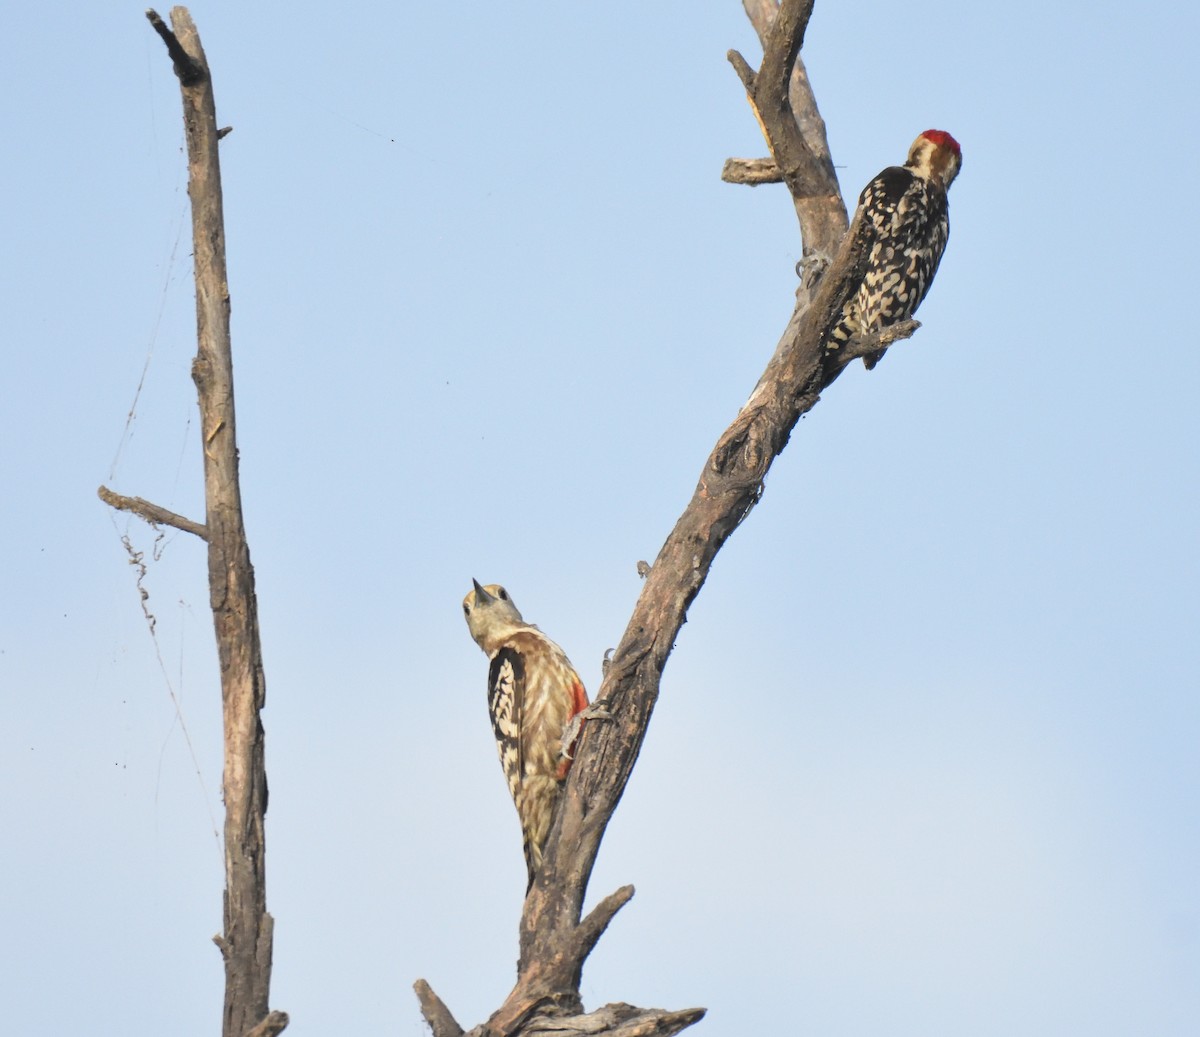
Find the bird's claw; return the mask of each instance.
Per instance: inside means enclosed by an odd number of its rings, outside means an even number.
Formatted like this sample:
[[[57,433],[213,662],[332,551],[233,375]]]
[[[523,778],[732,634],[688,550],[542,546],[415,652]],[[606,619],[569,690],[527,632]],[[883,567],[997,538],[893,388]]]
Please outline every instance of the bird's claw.
[[[601,699],[592,703],[579,713],[576,717],[581,717],[585,720],[595,719],[596,720],[610,720],[615,717],[608,710],[608,704],[607,700]]]
[[[602,679],[607,677],[609,669],[611,665],[612,657],[616,649],[610,648],[604,652],[602,660]]]
[[[824,252],[814,251],[806,254],[796,263],[796,275],[804,284],[810,286],[816,282],[832,262],[830,255]]]
[[[565,726],[562,737],[561,754],[563,759],[569,760],[573,759],[573,749],[582,730],[584,723],[589,720],[612,720],[613,716],[607,709],[607,702],[603,700],[597,700],[586,707],[570,719]]]

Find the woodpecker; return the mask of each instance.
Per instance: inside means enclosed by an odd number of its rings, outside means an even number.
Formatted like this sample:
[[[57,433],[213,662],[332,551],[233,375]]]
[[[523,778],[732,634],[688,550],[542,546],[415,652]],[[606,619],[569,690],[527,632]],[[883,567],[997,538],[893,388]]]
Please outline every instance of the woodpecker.
[[[929,290],[945,248],[949,232],[947,191],[961,168],[961,150],[957,141],[946,131],[926,130],[912,143],[905,166],[884,168],[863,190],[858,202],[872,240],[862,284],[844,307],[827,338],[827,352],[837,351],[856,335],[875,332],[912,316]],[[864,366],[869,370],[879,362],[886,349],[864,355]]]
[[[463,610],[471,635],[489,658],[488,706],[500,761],[520,819],[528,877],[527,894],[538,871],[558,794],[571,766],[574,740],[564,745],[564,734],[573,718],[589,705],[583,684],[563,650],[536,626],[525,622],[506,590],[498,584],[483,586],[474,580],[474,589],[463,599]]]

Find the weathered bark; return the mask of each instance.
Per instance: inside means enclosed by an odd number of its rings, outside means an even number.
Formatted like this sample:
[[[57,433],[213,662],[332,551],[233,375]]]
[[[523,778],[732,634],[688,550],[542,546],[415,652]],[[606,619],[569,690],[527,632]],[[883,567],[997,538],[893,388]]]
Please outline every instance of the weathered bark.
[[[545,848],[543,865],[526,899],[521,926],[517,983],[503,1005],[470,1035],[493,1037],[550,1032],[558,1034],[675,1034],[704,1016],[701,1009],[671,1012],[622,1006],[619,1020],[610,1006],[583,1016],[579,990],[583,962],[612,918],[634,893],[631,886],[622,887],[582,917],[583,901],[600,842],[639,753],[659,692],[660,678],[690,604],[702,586],[717,552],[762,496],[766,474],[802,414],[809,410],[851,359],[848,350],[827,356],[824,336],[864,274],[866,237],[860,220],[848,225],[817,105],[799,55],[813,0],[785,0],[781,3],[746,1],[747,10],[763,38],[764,57],[756,73],[737,52],[729,52],[770,148],[773,164],[791,193],[800,223],[806,262],[794,312],[761,379],[734,422],[719,439],[700,476],[694,495],[651,566],[629,623],[596,694],[613,718],[587,725]],[[436,1037],[458,1037],[462,1030],[423,980],[418,983],[422,1007]],[[888,332],[898,338],[911,333],[916,322]]]
[[[782,182],[783,177],[773,159],[769,158],[749,159],[731,158],[726,160],[722,169],[721,179],[728,183],[752,186]]]
[[[218,141],[227,131],[218,130],[211,78],[203,48],[186,7],[174,7],[169,28],[152,9],[146,15],[166,45],[181,85],[189,170],[189,193],[192,211],[198,347],[192,370],[199,397],[207,521],[201,525],[137,498],[121,497],[101,487],[100,496],[115,507],[128,509],[152,522],[166,523],[201,536],[207,541],[210,597],[219,658],[224,728],[223,796],[226,810],[224,837],[226,877],[223,933],[213,938],[224,957],[226,977],[222,1037],[269,1037],[282,1031],[289,1020],[284,1012],[269,1012],[273,919],[266,911],[264,818],[268,801],[261,716],[265,692],[254,583],[240,500],[227,276]]]

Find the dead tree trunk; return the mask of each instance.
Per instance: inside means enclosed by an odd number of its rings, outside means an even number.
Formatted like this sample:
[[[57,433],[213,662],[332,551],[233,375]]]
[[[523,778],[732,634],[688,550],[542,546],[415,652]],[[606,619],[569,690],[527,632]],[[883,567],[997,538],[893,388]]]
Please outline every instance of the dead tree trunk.
[[[181,87],[189,168],[189,193],[192,211],[198,347],[192,371],[199,397],[207,521],[201,525],[136,498],[122,497],[101,486],[100,496],[114,507],[129,510],[154,523],[166,523],[201,536],[208,544],[210,603],[214,618],[222,691],[224,744],[223,795],[226,811],[224,838],[226,879],[223,933],[214,938],[224,958],[226,977],[222,1037],[269,1037],[282,1031],[288,1022],[285,1012],[269,1012],[273,919],[266,911],[264,822],[267,800],[263,729],[260,718],[265,692],[253,574],[243,520],[239,484],[222,195],[217,141],[228,131],[218,130],[211,78],[200,39],[186,7],[174,7],[169,28],[152,9],[146,15],[166,45]]]
[[[795,425],[852,359],[881,344],[878,338],[830,356],[824,350],[824,336],[863,275],[866,248],[862,225],[857,219],[849,226],[817,106],[799,54],[814,0],[745,0],[745,7],[763,42],[764,56],[756,73],[737,51],[728,53],[770,147],[772,160],[731,160],[725,178],[743,182],[783,181],[790,190],[801,227],[806,268],[794,312],[761,379],[732,425],[721,435],[700,476],[694,495],[656,558],[597,696],[612,714],[612,721],[588,724],[546,844],[543,866],[523,906],[517,983],[502,1006],[470,1034],[486,1037],[541,1034],[669,1035],[703,1018],[703,1008],[674,1012],[612,1004],[584,1017],[579,992],[583,963],[616,912],[633,896],[633,886],[622,887],[582,916],[585,893],[600,842],[638,756],[659,691],[660,678],[690,604],[702,586],[717,552],[762,496],[768,467],[784,448]],[[422,1009],[435,1037],[460,1037],[463,1030],[423,979],[415,985]],[[887,342],[913,334],[916,321],[890,327]],[[754,176],[728,175],[748,165],[755,167]]]

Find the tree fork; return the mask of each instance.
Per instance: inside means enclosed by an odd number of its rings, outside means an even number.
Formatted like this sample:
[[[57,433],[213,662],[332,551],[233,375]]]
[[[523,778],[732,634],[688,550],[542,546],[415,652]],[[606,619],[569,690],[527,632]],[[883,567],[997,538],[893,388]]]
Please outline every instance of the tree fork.
[[[703,585],[716,554],[761,498],[770,465],[785,447],[794,426],[853,358],[825,353],[826,332],[863,277],[868,242],[860,219],[850,224],[831,161],[823,124],[800,54],[813,0],[745,0],[745,8],[763,43],[764,57],[756,73],[736,50],[729,53],[771,151],[773,171],[789,188],[800,225],[806,268],[792,316],[760,380],[731,426],[722,434],[703,469],[692,498],[648,571],[634,611],[596,696],[612,714],[610,720],[586,725],[544,849],[543,865],[523,905],[517,982],[503,1005],[467,1037],[526,1037],[550,1031],[561,1037],[592,1035],[675,1034],[704,1017],[703,1008],[672,1012],[614,1004],[580,1016],[579,984],[584,961],[616,911],[633,895],[628,886],[607,897],[581,922],[583,901],[600,842],[638,756],[658,696],[661,676],[690,604]],[[416,984],[423,1011],[435,1037],[459,1037],[462,1029],[423,979]],[[915,322],[894,334],[912,334]]]

